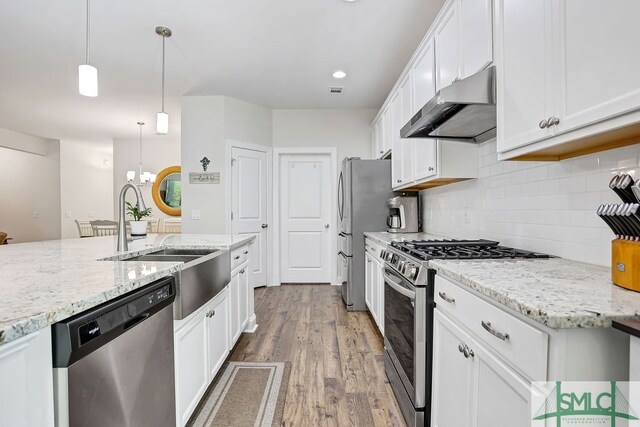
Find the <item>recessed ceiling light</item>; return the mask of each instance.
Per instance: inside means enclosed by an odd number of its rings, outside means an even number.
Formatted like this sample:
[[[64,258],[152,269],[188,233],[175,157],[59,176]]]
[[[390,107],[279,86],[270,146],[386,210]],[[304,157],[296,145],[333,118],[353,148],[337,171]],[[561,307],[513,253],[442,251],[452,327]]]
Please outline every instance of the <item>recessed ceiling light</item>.
[[[332,76],[337,79],[341,79],[345,77],[346,77],[347,74],[343,71],[340,70],[333,72]],[[346,1],[348,0],[344,0]]]

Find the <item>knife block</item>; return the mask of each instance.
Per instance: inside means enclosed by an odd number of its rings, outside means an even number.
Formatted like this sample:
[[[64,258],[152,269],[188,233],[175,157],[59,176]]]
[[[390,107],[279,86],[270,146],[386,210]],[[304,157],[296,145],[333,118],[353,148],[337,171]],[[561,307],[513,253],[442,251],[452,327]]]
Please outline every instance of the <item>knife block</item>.
[[[612,241],[612,280],[614,284],[635,291],[640,292],[640,242],[617,239]]]

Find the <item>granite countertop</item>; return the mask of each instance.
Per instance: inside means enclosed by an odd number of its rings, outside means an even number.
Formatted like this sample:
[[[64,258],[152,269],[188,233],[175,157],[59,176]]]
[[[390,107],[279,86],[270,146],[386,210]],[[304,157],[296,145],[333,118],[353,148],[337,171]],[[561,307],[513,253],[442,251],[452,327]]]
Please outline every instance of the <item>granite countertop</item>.
[[[378,243],[383,245],[387,245],[395,241],[415,240],[438,239],[442,239],[446,237],[425,233],[391,233],[384,231],[386,232],[365,232],[364,236],[373,240]]]
[[[613,320],[640,318],[640,294],[617,286],[612,283],[610,268],[582,263],[559,258],[545,259],[503,260],[433,260],[428,263],[438,274],[451,279],[487,297],[536,321],[554,329],[570,328],[610,327]]]
[[[554,329],[574,328],[611,327],[613,321],[625,319],[640,319],[640,294],[617,286],[612,283],[610,268],[577,262],[559,258],[545,259],[495,260],[430,260],[429,265],[440,275],[473,290],[495,302],[549,327]],[[441,239],[446,237],[420,233],[397,234],[384,232],[363,234],[381,244],[386,245],[393,241],[420,239]]]
[[[0,345],[14,340],[152,282],[182,269],[184,263],[162,262],[123,262],[119,260],[140,254],[156,251],[165,248],[214,249],[231,250],[250,242],[254,237],[233,235],[165,234],[150,234],[145,238],[129,242],[129,252],[116,252],[116,236],[70,239],[6,245],[0,247]]]

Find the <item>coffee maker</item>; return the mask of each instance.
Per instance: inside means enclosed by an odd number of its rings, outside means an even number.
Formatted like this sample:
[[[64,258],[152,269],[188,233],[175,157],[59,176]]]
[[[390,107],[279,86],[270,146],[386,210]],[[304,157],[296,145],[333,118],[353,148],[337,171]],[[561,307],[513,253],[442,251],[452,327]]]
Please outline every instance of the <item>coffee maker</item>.
[[[418,216],[419,216],[418,207],[418,196],[401,195],[388,199],[387,204],[389,211],[387,219],[387,231],[391,233],[414,233],[419,231]]]

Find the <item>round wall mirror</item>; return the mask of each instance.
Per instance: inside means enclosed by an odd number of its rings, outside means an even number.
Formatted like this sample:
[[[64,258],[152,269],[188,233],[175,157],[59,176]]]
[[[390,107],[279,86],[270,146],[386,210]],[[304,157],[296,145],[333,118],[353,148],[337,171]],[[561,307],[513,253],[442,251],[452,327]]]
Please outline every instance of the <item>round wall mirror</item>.
[[[159,172],[153,185],[152,194],[154,201],[158,208],[167,215],[176,216],[181,216],[181,166],[171,166]]]

